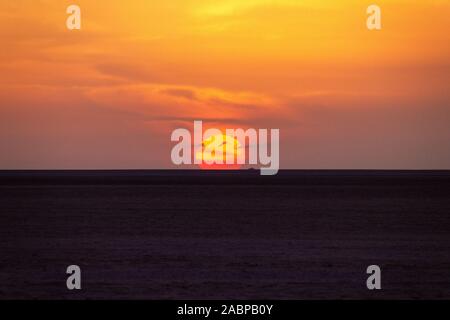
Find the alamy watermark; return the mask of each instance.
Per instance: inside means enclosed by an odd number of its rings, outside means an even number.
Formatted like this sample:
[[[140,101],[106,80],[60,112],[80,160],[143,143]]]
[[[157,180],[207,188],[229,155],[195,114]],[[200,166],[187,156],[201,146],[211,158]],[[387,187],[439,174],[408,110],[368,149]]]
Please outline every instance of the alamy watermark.
[[[66,12],[69,15],[66,20],[66,25],[67,29],[72,30],[80,30],[81,28],[81,8],[77,5],[71,5],[67,7]]]
[[[366,21],[366,25],[368,30],[381,30],[382,27],[381,22],[381,8],[377,5],[374,4],[367,7],[366,13],[369,15]]]
[[[367,7],[366,12],[368,16],[366,21],[366,25],[368,30],[381,30],[381,9],[377,4],[372,4]],[[73,4],[68,6],[66,10],[66,14],[70,14],[69,15],[66,20],[66,25],[67,29],[72,30],[81,30],[81,7],[75,4]]]
[[[176,165],[204,165],[214,167],[214,165],[223,165],[230,168],[234,165],[259,165],[261,175],[276,175],[279,169],[279,129],[270,129],[270,142],[269,140],[269,129],[226,129],[225,132],[215,128],[208,129],[203,132],[203,121],[194,121],[193,128],[193,138],[189,129],[181,128],[176,129],[172,132],[171,139],[172,142],[179,142],[172,148],[171,155],[172,163]]]

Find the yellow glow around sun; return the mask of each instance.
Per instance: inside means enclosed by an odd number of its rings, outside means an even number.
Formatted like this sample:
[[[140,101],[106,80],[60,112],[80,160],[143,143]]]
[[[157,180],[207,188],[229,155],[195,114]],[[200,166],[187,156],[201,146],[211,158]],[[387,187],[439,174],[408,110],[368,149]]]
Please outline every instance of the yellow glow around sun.
[[[195,158],[204,162],[213,162],[216,164],[222,164],[226,166],[231,166],[226,164],[227,156],[233,159],[233,163],[237,163],[237,157],[242,153],[240,142],[234,137],[223,134],[221,135],[212,135],[204,139],[202,143],[202,150],[195,153]],[[214,152],[221,149],[223,152]]]

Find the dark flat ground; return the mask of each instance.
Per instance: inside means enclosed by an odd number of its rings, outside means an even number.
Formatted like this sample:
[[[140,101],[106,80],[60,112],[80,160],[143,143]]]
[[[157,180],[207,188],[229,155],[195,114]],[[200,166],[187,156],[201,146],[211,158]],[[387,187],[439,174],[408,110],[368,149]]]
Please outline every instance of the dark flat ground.
[[[450,299],[450,171],[285,171],[274,177],[260,177],[259,172],[137,171],[2,171],[0,178],[0,299],[98,298],[151,299],[334,299],[339,298]],[[71,292],[65,288],[66,266],[77,263],[82,269],[82,291]],[[382,267],[382,291],[366,290],[366,267],[376,263]]]

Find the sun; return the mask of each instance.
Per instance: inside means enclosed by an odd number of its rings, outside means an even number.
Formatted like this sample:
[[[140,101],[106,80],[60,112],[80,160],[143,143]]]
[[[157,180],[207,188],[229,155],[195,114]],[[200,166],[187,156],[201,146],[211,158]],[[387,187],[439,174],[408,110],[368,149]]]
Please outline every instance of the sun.
[[[238,169],[242,166],[237,163],[237,157],[242,153],[240,142],[234,137],[223,134],[221,135],[212,135],[204,139],[202,143],[202,150],[195,153],[196,159],[202,161],[199,167],[206,170],[234,170]],[[205,148],[210,147],[213,142],[218,144],[217,148],[222,148],[222,154],[214,152],[214,150],[211,152],[205,152]],[[233,158],[233,164],[227,164],[226,162],[227,156]],[[205,163],[205,161],[214,161],[214,163],[212,164]],[[218,163],[221,159],[223,164]]]

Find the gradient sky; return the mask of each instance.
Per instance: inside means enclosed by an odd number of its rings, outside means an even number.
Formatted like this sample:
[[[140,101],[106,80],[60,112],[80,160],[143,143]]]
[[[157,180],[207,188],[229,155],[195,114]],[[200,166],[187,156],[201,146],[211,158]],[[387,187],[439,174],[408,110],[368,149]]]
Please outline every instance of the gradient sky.
[[[382,31],[369,31],[366,27],[366,9],[373,1],[353,0],[150,0],[116,1],[0,0],[0,169],[57,169],[172,168],[170,157],[172,129],[183,127],[191,128],[193,120],[203,120],[206,127],[229,128],[279,128],[281,132],[281,168],[297,168],[450,169],[450,0],[403,0],[375,1],[382,9]],[[67,5],[77,3],[82,9],[82,31],[68,31],[65,26]]]

